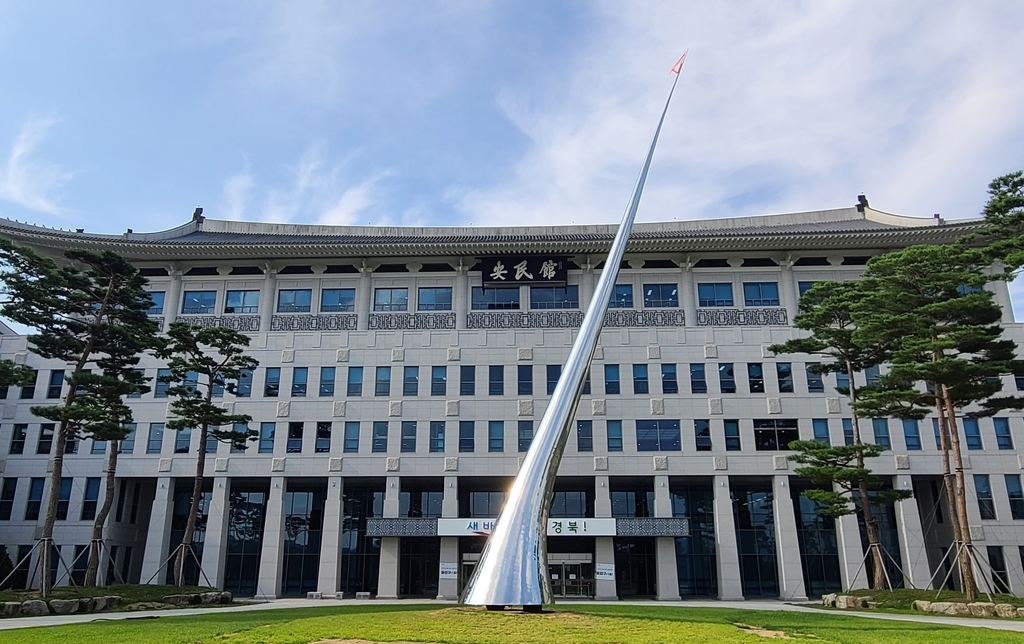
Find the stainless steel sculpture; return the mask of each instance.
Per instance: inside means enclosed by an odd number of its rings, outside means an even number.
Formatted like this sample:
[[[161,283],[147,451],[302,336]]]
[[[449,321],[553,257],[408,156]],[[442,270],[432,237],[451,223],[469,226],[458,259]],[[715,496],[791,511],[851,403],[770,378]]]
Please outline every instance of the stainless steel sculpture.
[[[551,496],[556,475],[598,339],[659,136],[686,53],[671,70],[676,74],[644,164],[587,311],[553,394],[503,508],[489,537],[478,564],[463,594],[462,603],[498,609],[508,606],[523,606],[525,610],[539,610],[542,605],[552,603],[552,592],[547,569],[546,535]]]

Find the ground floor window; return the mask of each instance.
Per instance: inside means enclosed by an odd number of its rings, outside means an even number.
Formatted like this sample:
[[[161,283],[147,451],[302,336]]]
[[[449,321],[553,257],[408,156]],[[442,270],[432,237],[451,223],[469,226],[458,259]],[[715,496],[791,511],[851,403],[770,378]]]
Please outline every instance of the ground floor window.
[[[805,491],[812,488],[809,484],[798,482],[791,485],[791,492],[797,523],[797,531],[806,591],[809,596],[817,596],[842,591],[837,533],[834,518],[821,515],[817,511],[821,506],[804,495]]]
[[[224,589],[238,596],[254,596],[258,590],[262,593],[271,593],[274,589],[257,589],[265,519],[266,504],[269,488],[266,483],[256,484],[232,483],[229,505]]]
[[[880,544],[883,549],[882,556],[891,585],[895,588],[902,588],[904,584],[899,536],[894,504],[883,505],[872,504],[872,511],[878,531]],[[859,511],[857,515],[860,531],[862,552],[867,553],[868,539],[863,514]],[[874,565],[865,565],[869,586],[874,587]]]
[[[342,531],[340,562],[340,577],[338,591],[353,595],[358,592],[368,592],[373,594],[377,593],[381,538],[366,536],[366,523],[368,518],[383,517],[384,480],[364,480],[357,482],[346,480],[343,492],[344,515]]]
[[[399,580],[399,595],[405,597],[424,597],[435,598],[438,593],[439,565],[440,561],[440,539],[436,537],[403,537],[400,541]]]
[[[308,592],[317,590],[324,508],[327,488],[323,485],[306,485],[289,483],[288,490],[285,494],[284,545],[281,594],[303,596]]]
[[[212,495],[212,481],[204,481],[204,487],[200,501],[191,546],[192,553],[186,552],[185,556],[184,575],[185,583],[192,586],[207,585],[201,574],[199,564],[202,561],[208,512]],[[174,491],[169,548],[167,556],[171,556],[181,544],[185,533],[193,488],[193,479],[177,479],[174,483]],[[174,584],[175,557],[167,561],[165,575],[167,584]],[[204,571],[210,580],[210,584],[214,583],[212,572]],[[138,489],[135,496],[139,496]]]
[[[735,519],[742,585],[745,598],[761,596],[777,597],[779,593],[773,508],[773,493],[770,482],[734,484],[731,489]]]
[[[675,538],[675,545],[679,591],[681,596],[705,595],[714,596],[718,595],[714,516],[713,506],[714,500],[713,487],[708,483],[692,484],[673,480],[670,484],[670,493],[674,517],[684,517],[689,519],[690,529],[690,536]]]
[[[614,538],[616,591],[619,598],[640,597],[655,597],[657,570],[655,538],[651,537],[641,538]]]

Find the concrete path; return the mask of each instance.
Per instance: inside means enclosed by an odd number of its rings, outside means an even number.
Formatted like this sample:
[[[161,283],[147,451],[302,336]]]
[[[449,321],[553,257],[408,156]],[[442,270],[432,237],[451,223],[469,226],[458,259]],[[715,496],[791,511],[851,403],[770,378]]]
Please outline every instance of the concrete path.
[[[411,599],[394,601],[382,600],[330,600],[278,599],[273,601],[218,607],[82,614],[24,617],[0,619],[0,630],[117,620],[188,616],[215,613],[340,606],[394,604],[420,604],[441,607],[456,606],[456,602],[424,599],[418,600]],[[686,600],[677,602],[659,601],[615,601],[607,602],[595,601],[575,602],[581,605],[639,605],[712,608],[727,608],[745,610],[785,611],[834,615],[838,614],[875,619],[960,626],[1024,632],[1024,620],[1008,620],[949,617],[926,614],[917,615],[846,611],[823,611],[810,605],[801,605],[767,600],[749,601]]]

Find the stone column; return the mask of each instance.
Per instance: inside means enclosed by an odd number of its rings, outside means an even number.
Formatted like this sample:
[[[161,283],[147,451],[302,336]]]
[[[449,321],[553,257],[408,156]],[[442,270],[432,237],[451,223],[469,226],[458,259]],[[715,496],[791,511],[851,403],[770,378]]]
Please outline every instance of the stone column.
[[[594,513],[595,518],[607,518],[612,516],[609,477],[599,475],[594,477],[595,492]]]
[[[718,578],[719,600],[744,600],[735,527],[735,521],[732,504],[729,477],[725,475],[714,476],[713,486],[714,492],[714,522],[716,555]]]
[[[595,278],[593,268],[589,256],[584,259],[579,287],[579,301],[581,310],[586,311],[592,299],[595,287]]]
[[[443,483],[442,518],[458,518],[458,476],[446,476]],[[457,572],[460,566],[459,555],[459,537],[440,537],[440,558],[441,566],[454,565]],[[458,600],[458,578],[447,578],[439,577],[438,599],[453,600]]]
[[[858,515],[847,515],[836,519],[837,539],[840,561],[842,584],[844,590],[864,589],[868,587],[868,577],[864,562],[865,557],[859,528]]]
[[[656,587],[658,600],[676,601],[680,599],[678,583],[678,571],[675,548],[675,541],[673,537],[656,537],[657,582]],[[671,501],[669,489],[669,477],[665,475],[654,476],[655,500],[654,516],[660,518],[672,518],[672,513]]]
[[[912,498],[894,504],[899,536],[901,560],[908,587],[930,588],[931,573],[927,555],[927,551],[921,519],[916,499]],[[912,476],[908,475],[896,475],[893,480],[894,488],[900,490],[913,490]]]
[[[218,588],[222,588],[224,584],[224,575],[226,558],[228,522],[230,515],[230,480],[226,477],[215,477],[207,519],[207,524],[202,561],[203,570],[213,585]]]
[[[474,261],[471,257],[466,260],[460,260],[460,264],[456,269],[455,283],[453,297],[454,310],[456,314],[456,329],[466,329],[469,309],[470,295],[470,283],[468,274],[469,266],[464,265],[463,261],[469,261],[471,266]]]
[[[791,323],[797,312],[798,308],[799,294],[792,270],[792,260],[788,258],[779,262],[781,269],[779,288],[780,292],[780,303],[787,312],[787,318]]]
[[[615,562],[614,555],[614,537],[595,537],[595,564],[611,565],[614,569]],[[615,580],[604,580],[598,579],[595,583],[595,600],[617,600],[617,588]]]
[[[385,493],[382,512],[384,518],[398,518],[400,506],[399,502],[400,486],[400,478],[396,476],[390,476],[386,478]]]
[[[272,477],[270,484],[270,490],[266,510],[256,598],[261,599],[274,599],[280,594],[281,578],[283,566],[285,503],[286,479],[282,477]]]
[[[377,599],[398,599],[398,581],[400,542],[400,537],[383,537],[381,541]]]
[[[372,310],[373,300],[372,286],[371,279],[372,269],[364,263],[359,269],[360,273],[359,288],[358,286],[355,308],[357,315],[357,326],[358,330],[368,330],[368,324],[369,314]]]
[[[276,307],[276,279],[277,269],[268,264],[265,267],[265,279],[261,295],[261,300],[259,309],[260,313],[260,325],[259,330],[262,332],[269,332],[271,328],[272,317]]]
[[[342,530],[344,517],[343,504],[343,493],[344,479],[339,476],[333,476],[329,478],[324,513],[317,590],[326,596],[333,595],[338,591],[338,583],[340,572],[340,551]]]
[[[165,296],[164,309],[164,333],[168,330],[170,325],[181,312],[182,302],[182,271],[178,270],[173,266],[168,271],[172,278]]]
[[[145,548],[144,552],[140,582],[161,585],[166,578],[166,566],[163,565],[169,554],[170,528],[173,506],[173,479],[169,477],[161,477],[157,479],[155,497],[152,504]]]
[[[683,308],[685,319],[685,323],[687,327],[695,327],[697,324],[697,309],[696,286],[694,282],[694,275],[691,270],[692,265],[688,260],[683,262],[681,267],[680,288],[680,302]]]
[[[807,596],[805,589],[799,544],[796,536],[797,530],[794,506],[791,496],[789,476],[773,476],[773,501],[776,547],[779,575],[780,599],[791,601],[807,601]]]

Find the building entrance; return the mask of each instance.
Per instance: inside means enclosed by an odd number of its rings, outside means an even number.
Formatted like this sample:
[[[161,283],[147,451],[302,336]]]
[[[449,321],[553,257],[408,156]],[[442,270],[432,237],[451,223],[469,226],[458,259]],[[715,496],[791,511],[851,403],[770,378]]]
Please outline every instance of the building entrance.
[[[551,553],[548,558],[549,579],[552,587],[553,596],[561,598],[572,597],[592,597],[594,593],[593,564],[591,554],[559,554]]]

